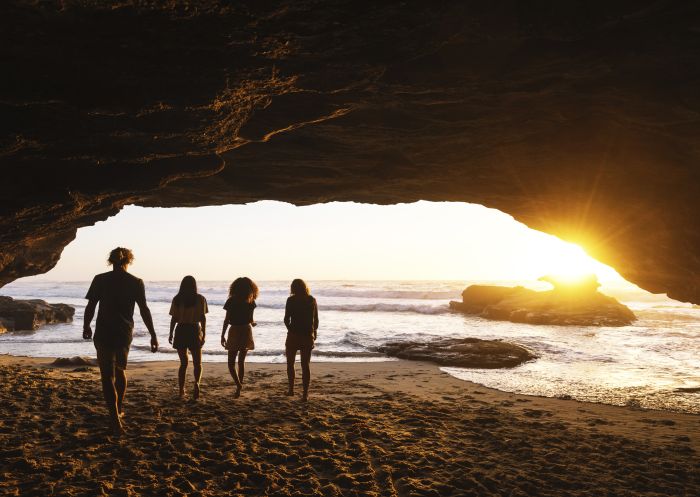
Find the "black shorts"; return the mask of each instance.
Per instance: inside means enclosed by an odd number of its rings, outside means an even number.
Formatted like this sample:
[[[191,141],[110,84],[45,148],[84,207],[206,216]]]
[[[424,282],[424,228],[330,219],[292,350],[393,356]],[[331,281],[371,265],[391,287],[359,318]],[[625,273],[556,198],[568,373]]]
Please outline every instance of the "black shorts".
[[[314,347],[314,340],[312,334],[300,333],[288,332],[285,344],[285,348],[287,352],[295,352],[298,350],[304,352],[310,352]]]
[[[201,349],[201,344],[202,336],[199,324],[188,324],[178,323],[175,329],[174,333],[173,348],[180,350],[181,349],[197,350]]]
[[[98,365],[102,374],[114,375],[115,369],[124,370],[126,369],[129,350],[129,346],[116,346],[118,347],[104,345],[94,341],[97,357]]]

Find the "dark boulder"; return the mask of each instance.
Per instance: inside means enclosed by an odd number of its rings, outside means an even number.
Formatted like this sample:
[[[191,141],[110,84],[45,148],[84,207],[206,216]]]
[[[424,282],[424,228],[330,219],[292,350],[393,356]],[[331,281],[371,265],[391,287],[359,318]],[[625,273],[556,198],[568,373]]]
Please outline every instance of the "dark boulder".
[[[68,366],[95,366],[97,361],[87,357],[75,356],[70,358],[58,358],[53,361],[52,365],[57,366],[63,367]]]
[[[377,348],[378,351],[393,357],[412,360],[433,362],[445,366],[492,369],[503,368],[511,368],[538,357],[522,346],[499,340],[483,340],[475,338],[460,338],[458,339],[441,339],[423,342],[410,341],[406,342],[391,342]]]
[[[4,296],[0,296],[0,332],[5,331],[34,330],[46,324],[63,323],[71,322],[73,318],[75,311],[73,307],[66,304],[49,304],[42,300],[16,300],[10,297]]]
[[[462,294],[463,302],[452,301],[449,306],[454,310],[471,314],[475,314],[488,319],[509,321],[521,323],[555,325],[596,326],[624,326],[630,324],[637,318],[630,309],[616,300],[597,291],[598,284],[590,279],[583,280],[580,286],[570,284],[564,285],[554,283],[555,289],[548,291],[536,291],[520,287],[508,287],[473,285],[464,290]]]

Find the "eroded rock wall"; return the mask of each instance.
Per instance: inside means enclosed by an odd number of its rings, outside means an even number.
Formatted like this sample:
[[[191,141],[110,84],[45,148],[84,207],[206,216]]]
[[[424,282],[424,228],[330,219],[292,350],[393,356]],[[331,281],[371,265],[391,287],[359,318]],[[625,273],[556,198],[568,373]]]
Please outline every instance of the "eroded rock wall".
[[[192,206],[274,199],[303,204],[341,200],[378,203],[410,202],[421,199],[473,202],[503,210],[532,227],[584,244],[588,251],[646,289],[700,303],[700,222],[698,218],[700,137],[700,6],[693,2],[655,1],[429,2],[311,1],[247,2],[55,1],[13,0],[0,6],[0,61],[6,72],[0,83],[0,165],[5,187],[0,212],[0,284],[51,269],[77,228],[108,217],[128,203],[152,206]]]

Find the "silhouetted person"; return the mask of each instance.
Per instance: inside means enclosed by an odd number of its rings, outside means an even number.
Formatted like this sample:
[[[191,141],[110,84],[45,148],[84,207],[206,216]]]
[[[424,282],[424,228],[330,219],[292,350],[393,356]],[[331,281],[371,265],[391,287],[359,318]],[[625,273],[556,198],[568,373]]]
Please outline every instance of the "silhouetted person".
[[[316,299],[311,295],[308,287],[302,279],[294,279],[291,285],[291,295],[287,300],[285,310],[284,322],[288,332],[285,344],[289,388],[286,395],[290,396],[294,395],[295,363],[296,352],[299,350],[302,370],[303,394],[303,401],[307,401],[310,381],[310,364],[311,352],[314,347],[319,323]]]
[[[256,305],[255,301],[258,296],[258,287],[249,277],[239,277],[229,287],[229,297],[224,306],[226,313],[221,336],[221,344],[228,352],[228,365],[229,371],[237,387],[234,397],[239,398],[244,377],[244,364],[247,351],[255,349],[252,331],[252,327],[256,326],[253,315]],[[229,324],[231,325],[228,338],[226,339],[226,331]],[[236,359],[238,355],[238,372],[236,372]]]
[[[123,432],[121,417],[123,413],[123,405],[127,384],[127,380],[125,372],[130,345],[132,340],[134,323],[133,319],[134,303],[138,304],[141,316],[151,336],[151,352],[158,351],[158,343],[154,328],[151,314],[146,301],[144,284],[142,280],[128,273],[127,268],[133,260],[133,253],[128,249],[119,247],[111,251],[107,262],[113,266],[113,270],[94,277],[86,296],[88,300],[84,315],[83,339],[92,339],[91,324],[97,304],[99,304],[94,340],[104,396],[108,409],[113,429],[119,434]]]
[[[183,278],[178,294],[173,298],[170,310],[171,319],[169,341],[178,352],[180,363],[178,374],[179,396],[184,397],[185,376],[188,364],[188,357],[187,350],[191,352],[194,372],[194,384],[193,399],[198,400],[200,393],[200,383],[202,372],[202,354],[201,349],[205,342],[206,330],[206,314],[208,310],[207,301],[203,296],[197,293],[197,286],[195,278],[188,275]]]

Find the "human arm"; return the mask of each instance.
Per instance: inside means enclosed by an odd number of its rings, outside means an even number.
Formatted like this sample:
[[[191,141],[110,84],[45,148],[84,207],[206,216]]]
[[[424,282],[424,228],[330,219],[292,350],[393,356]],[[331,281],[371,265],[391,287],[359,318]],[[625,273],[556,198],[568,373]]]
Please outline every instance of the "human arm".
[[[102,281],[98,275],[92,281],[85,297],[89,301],[84,312],[83,338],[87,340],[92,339],[92,332],[91,323],[94,316],[96,307],[101,297],[101,289],[102,285],[99,283]]]
[[[84,314],[83,334],[83,338],[87,340],[92,339],[92,334],[91,323],[95,313],[96,306],[98,301],[95,299],[90,299],[85,309]]]
[[[284,320],[285,327],[286,327],[288,332],[290,331],[291,321],[290,303],[290,299],[288,298],[286,302]]]
[[[150,310],[144,301],[143,305],[139,304],[139,308],[142,319],[148,330],[151,337],[151,342],[150,344],[152,352],[157,352],[159,346],[153,323],[152,316]]]
[[[221,337],[221,343],[222,347],[226,348],[226,339],[225,334],[230,322],[230,318],[228,310],[227,312],[223,323]]]
[[[174,330],[177,323],[175,316],[171,317],[169,332],[169,338],[168,340],[171,345],[173,341]]]
[[[172,301],[169,313],[171,315],[171,319],[169,329],[169,336],[168,340],[171,345],[173,342],[174,331],[178,321],[178,317],[180,314],[178,311],[177,301],[177,297]]]
[[[203,346],[205,342],[206,332],[206,313],[208,313],[208,305],[205,297],[201,295],[198,295],[200,305],[199,307],[201,312],[200,313],[199,321],[201,325],[201,336],[200,345]]]
[[[317,331],[319,324],[318,311],[318,307],[316,302],[314,298],[313,305],[313,339],[316,340],[317,336]]]
[[[158,342],[154,327],[151,313],[146,301],[145,293],[145,289],[141,280],[136,302],[139,308],[140,314],[143,321],[148,330],[151,337],[151,341],[150,346],[153,353],[157,352],[158,348]]]
[[[253,327],[257,325],[257,324],[254,319],[254,311],[256,306],[255,302],[253,302],[250,307],[249,322]]]

